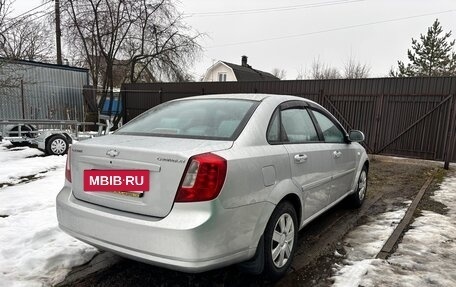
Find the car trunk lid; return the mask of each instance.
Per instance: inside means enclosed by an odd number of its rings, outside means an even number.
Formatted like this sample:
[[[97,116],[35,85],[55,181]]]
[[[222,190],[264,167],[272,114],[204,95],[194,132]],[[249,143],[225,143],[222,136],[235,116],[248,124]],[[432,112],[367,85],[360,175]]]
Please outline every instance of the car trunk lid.
[[[189,158],[194,155],[228,149],[232,146],[233,141],[215,141],[196,139],[140,136],[118,135],[109,135],[77,143],[72,146],[71,162],[72,184],[73,193],[76,198],[99,205],[124,211],[157,217],[165,217],[171,210],[175,196]],[[150,185],[149,190],[144,192],[142,197],[134,197],[127,193],[101,192],[85,192],[83,182],[84,170],[115,170],[113,169],[131,170],[140,169],[149,171]]]

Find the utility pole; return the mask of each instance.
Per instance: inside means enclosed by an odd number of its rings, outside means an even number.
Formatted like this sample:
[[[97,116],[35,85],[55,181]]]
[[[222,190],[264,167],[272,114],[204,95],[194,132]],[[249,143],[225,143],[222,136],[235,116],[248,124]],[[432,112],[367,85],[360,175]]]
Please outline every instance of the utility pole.
[[[60,17],[60,0],[54,0],[55,2],[55,20],[56,28],[55,26],[56,38],[56,47],[57,59],[57,63],[58,65],[62,65],[61,45],[61,36]]]

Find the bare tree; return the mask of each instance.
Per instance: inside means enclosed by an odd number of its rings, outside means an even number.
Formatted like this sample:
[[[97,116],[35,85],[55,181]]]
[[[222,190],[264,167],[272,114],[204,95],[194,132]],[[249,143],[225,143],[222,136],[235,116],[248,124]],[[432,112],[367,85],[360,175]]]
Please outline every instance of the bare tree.
[[[67,36],[66,41],[74,41],[69,43],[73,48],[78,46],[82,47],[84,59],[90,69],[94,86],[98,86],[99,69],[102,61],[105,66],[103,81],[102,85],[104,97],[108,92],[112,99],[114,86],[113,77],[113,70],[114,62],[119,51],[132,24],[131,13],[128,6],[124,5],[124,1],[118,1],[116,2],[108,0],[89,0],[83,1],[69,0],[62,3],[64,8],[65,16],[67,16],[66,27],[69,31],[68,35],[72,36],[71,40]]]
[[[8,18],[11,12],[12,0],[0,0],[0,49],[2,49],[6,42],[5,33],[7,31],[9,20]]]
[[[314,79],[337,79],[341,78],[341,75],[338,69],[334,67],[332,67],[322,62],[321,62],[319,58],[318,58],[313,61],[310,72],[309,78]]]
[[[51,44],[50,37],[50,32],[46,24],[38,20],[36,16],[43,12],[28,13],[19,17],[11,18],[11,8],[14,3],[14,0],[0,0],[0,56],[5,58],[44,61],[48,60],[52,50],[48,48]]]
[[[0,59],[0,94],[1,98],[8,97],[10,89],[18,88],[20,81],[21,77],[16,72],[12,66],[7,64],[11,61],[8,59]],[[0,0],[0,56],[4,56],[1,51],[5,45],[6,39],[5,34],[8,30],[8,26],[10,25],[9,16],[11,11],[11,7],[14,2],[11,0]]]
[[[281,80],[285,80],[286,78],[286,71],[284,69],[274,68],[271,73],[273,74],[271,75],[273,75]]]
[[[351,56],[348,61],[344,64],[343,69],[341,74],[338,68],[329,65],[323,62],[318,58],[314,59],[311,66],[309,70],[306,69],[305,71],[301,68],[298,72],[297,80],[310,79],[347,79],[364,78],[368,77],[371,69],[369,65],[358,62]]]
[[[101,62],[102,58],[98,44],[98,40],[97,33],[93,16],[88,17],[92,12],[87,3],[83,3],[79,1],[69,1],[65,2],[61,2],[62,6],[63,19],[62,23],[64,32],[65,34],[64,39],[67,49],[68,54],[72,63],[79,66],[84,66],[88,68],[90,72],[91,80],[93,86],[98,88],[100,74],[104,72],[101,68]]]
[[[307,73],[307,69],[304,69],[303,66],[300,66],[299,69],[296,70],[297,73],[296,80],[304,80],[308,77],[306,77]]]
[[[0,33],[4,31],[2,30],[5,30],[5,25],[8,21],[8,18],[11,12],[11,7],[13,3],[13,1],[11,0],[0,0]]]
[[[350,56],[350,58],[344,63],[343,72],[343,78],[350,79],[366,78],[369,77],[371,68],[368,64],[362,64],[358,61],[355,60],[354,57]]]
[[[113,98],[113,88],[125,81],[135,82],[145,79],[149,81],[158,81],[165,78],[182,81],[190,79],[188,75],[184,72],[187,64],[191,62],[200,48],[196,41],[198,35],[190,35],[188,30],[181,20],[171,0],[63,0],[62,5],[64,28],[66,35],[65,40],[73,53],[73,58],[85,63],[91,71],[92,82],[95,87],[102,86],[102,97]],[[122,77],[119,83],[116,79]]]
[[[50,32],[46,24],[33,20],[29,20],[27,21],[19,21],[15,23],[7,30],[2,33],[2,40],[0,46],[0,56],[11,59],[16,59],[40,61],[46,62],[52,54],[52,49],[49,48],[50,44]]]
[[[72,59],[84,63],[90,68],[93,85],[98,86],[102,80],[101,87],[106,88],[112,86],[111,82],[115,76],[114,68],[125,71],[123,81],[129,82],[170,80],[179,81],[187,81],[190,77],[185,71],[190,63],[192,63],[200,48],[196,41],[200,34],[193,35],[188,27],[184,25],[172,1],[168,0],[142,0],[138,1],[128,0],[119,1],[109,0],[65,0],[64,10],[65,28],[69,49],[73,55]],[[74,47],[79,45],[83,50]]]
[[[190,63],[194,60],[195,56],[201,49],[196,40],[201,36],[199,33],[191,33],[190,29],[182,23],[182,20],[171,0],[162,0],[158,1],[145,0],[141,0],[135,12],[135,17],[137,20],[133,25],[132,33],[127,38],[126,45],[124,50],[130,60],[130,82],[137,82],[147,72],[153,81],[167,80],[180,81],[186,81],[192,77],[185,71]]]

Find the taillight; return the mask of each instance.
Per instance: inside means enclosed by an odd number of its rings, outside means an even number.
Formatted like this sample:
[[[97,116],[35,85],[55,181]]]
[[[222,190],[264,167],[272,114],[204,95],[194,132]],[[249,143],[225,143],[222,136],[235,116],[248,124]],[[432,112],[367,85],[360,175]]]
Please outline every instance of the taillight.
[[[71,182],[71,149],[68,149],[66,162],[65,173],[65,177],[67,181]]]
[[[198,155],[191,158],[190,159],[178,189],[175,201],[178,202],[190,202],[211,200],[217,197],[220,192],[225,180],[227,168],[227,164],[225,159],[219,156],[209,153]]]

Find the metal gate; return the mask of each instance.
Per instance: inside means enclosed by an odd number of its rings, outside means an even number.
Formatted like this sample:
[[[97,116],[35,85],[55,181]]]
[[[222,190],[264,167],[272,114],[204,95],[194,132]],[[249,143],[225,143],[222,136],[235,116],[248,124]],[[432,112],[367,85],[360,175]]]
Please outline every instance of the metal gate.
[[[358,128],[366,133],[366,139],[364,145],[368,152],[373,154],[396,155],[408,157],[444,161],[446,168],[450,161],[455,161],[454,149],[455,145],[456,99],[456,95],[427,95],[423,96],[409,95],[382,95],[378,96],[366,95],[353,96],[349,95],[326,95],[322,93],[317,101],[328,109],[331,113],[337,117],[347,130]]]

